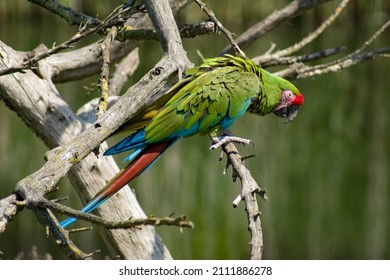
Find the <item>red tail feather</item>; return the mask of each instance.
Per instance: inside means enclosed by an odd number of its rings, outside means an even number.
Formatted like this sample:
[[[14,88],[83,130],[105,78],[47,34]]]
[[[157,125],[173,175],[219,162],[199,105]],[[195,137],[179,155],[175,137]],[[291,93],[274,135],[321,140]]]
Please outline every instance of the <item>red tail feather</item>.
[[[105,188],[94,197],[101,195],[101,199],[106,198],[114,194],[120,190],[124,186],[135,178],[151,165],[171,143],[170,140],[166,142],[152,144],[148,147],[130,163],[109,182],[107,188]]]

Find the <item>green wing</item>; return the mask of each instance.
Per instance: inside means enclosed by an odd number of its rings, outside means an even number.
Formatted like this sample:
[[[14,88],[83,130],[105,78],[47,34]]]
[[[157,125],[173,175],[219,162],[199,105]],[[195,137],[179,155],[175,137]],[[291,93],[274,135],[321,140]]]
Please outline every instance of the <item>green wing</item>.
[[[217,127],[226,115],[231,119],[237,118],[245,112],[248,104],[248,100],[260,93],[260,81],[257,75],[253,73],[244,71],[242,68],[235,66],[222,66],[224,67],[209,68],[206,70],[201,67],[190,69],[190,78],[187,77],[172,88],[176,92],[166,103],[146,127],[146,133],[145,138],[147,142],[157,142],[172,137],[185,137],[197,133],[208,133]]]

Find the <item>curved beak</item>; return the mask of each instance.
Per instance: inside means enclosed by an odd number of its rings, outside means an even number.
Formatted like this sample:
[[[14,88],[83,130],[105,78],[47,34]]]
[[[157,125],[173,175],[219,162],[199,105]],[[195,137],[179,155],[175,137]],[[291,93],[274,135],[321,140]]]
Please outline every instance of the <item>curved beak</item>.
[[[286,119],[282,122],[285,123],[291,122],[296,116],[297,116],[299,107],[298,105],[289,105],[289,106],[276,110],[273,112],[276,116],[281,117]]]

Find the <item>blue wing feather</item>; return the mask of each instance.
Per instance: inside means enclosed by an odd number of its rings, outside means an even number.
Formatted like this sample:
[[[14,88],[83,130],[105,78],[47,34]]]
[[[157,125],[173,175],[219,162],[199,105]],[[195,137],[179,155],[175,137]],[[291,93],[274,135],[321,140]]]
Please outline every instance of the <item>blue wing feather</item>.
[[[245,113],[249,106],[251,99],[247,99],[243,104],[239,112],[234,116],[230,117],[229,114],[226,114],[224,118],[221,120],[220,125],[222,129],[226,129],[230,127],[235,121]]]

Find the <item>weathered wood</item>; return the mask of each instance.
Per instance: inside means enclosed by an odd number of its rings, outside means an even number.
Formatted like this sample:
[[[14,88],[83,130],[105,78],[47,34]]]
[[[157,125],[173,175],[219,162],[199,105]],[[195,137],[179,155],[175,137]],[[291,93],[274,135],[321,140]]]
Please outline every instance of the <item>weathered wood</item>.
[[[18,194],[26,198],[30,189],[42,195],[53,190],[59,180],[68,173],[71,181],[84,201],[88,200],[119,171],[114,161],[109,157],[96,157],[91,151],[97,147],[122,124],[133,116],[142,107],[147,105],[169,77],[180,68],[188,67],[189,63],[180,43],[176,46],[169,37],[166,41],[170,46],[166,54],[156,66],[163,70],[158,75],[152,70],[143,77],[138,83],[131,87],[123,97],[94,125],[87,127],[83,121],[79,119],[60,96],[50,79],[43,79],[30,70],[20,73],[0,77],[0,96],[11,109],[17,112],[26,123],[52,149],[47,155],[48,160],[42,168],[19,182],[15,189]],[[103,238],[112,249],[114,254],[126,259],[171,259],[169,252],[162,243],[152,226],[146,226],[141,229],[133,230],[112,230],[100,229]],[[146,217],[129,188],[125,188],[99,208],[98,213],[113,220],[124,220],[130,217],[139,218]],[[21,61],[22,55],[0,42],[1,62],[0,67],[5,68]],[[168,5],[168,1],[150,1],[159,9]],[[178,32],[172,16],[165,24],[169,24],[169,28]],[[3,205],[8,212],[16,213],[16,205]],[[152,17],[157,17],[156,22],[161,17],[166,17],[163,13],[156,15],[150,12]],[[1,222],[4,230],[8,220],[4,218]],[[40,68],[41,74],[45,75],[44,66]],[[175,60],[167,59],[175,55]],[[104,143],[101,148],[106,148]]]

